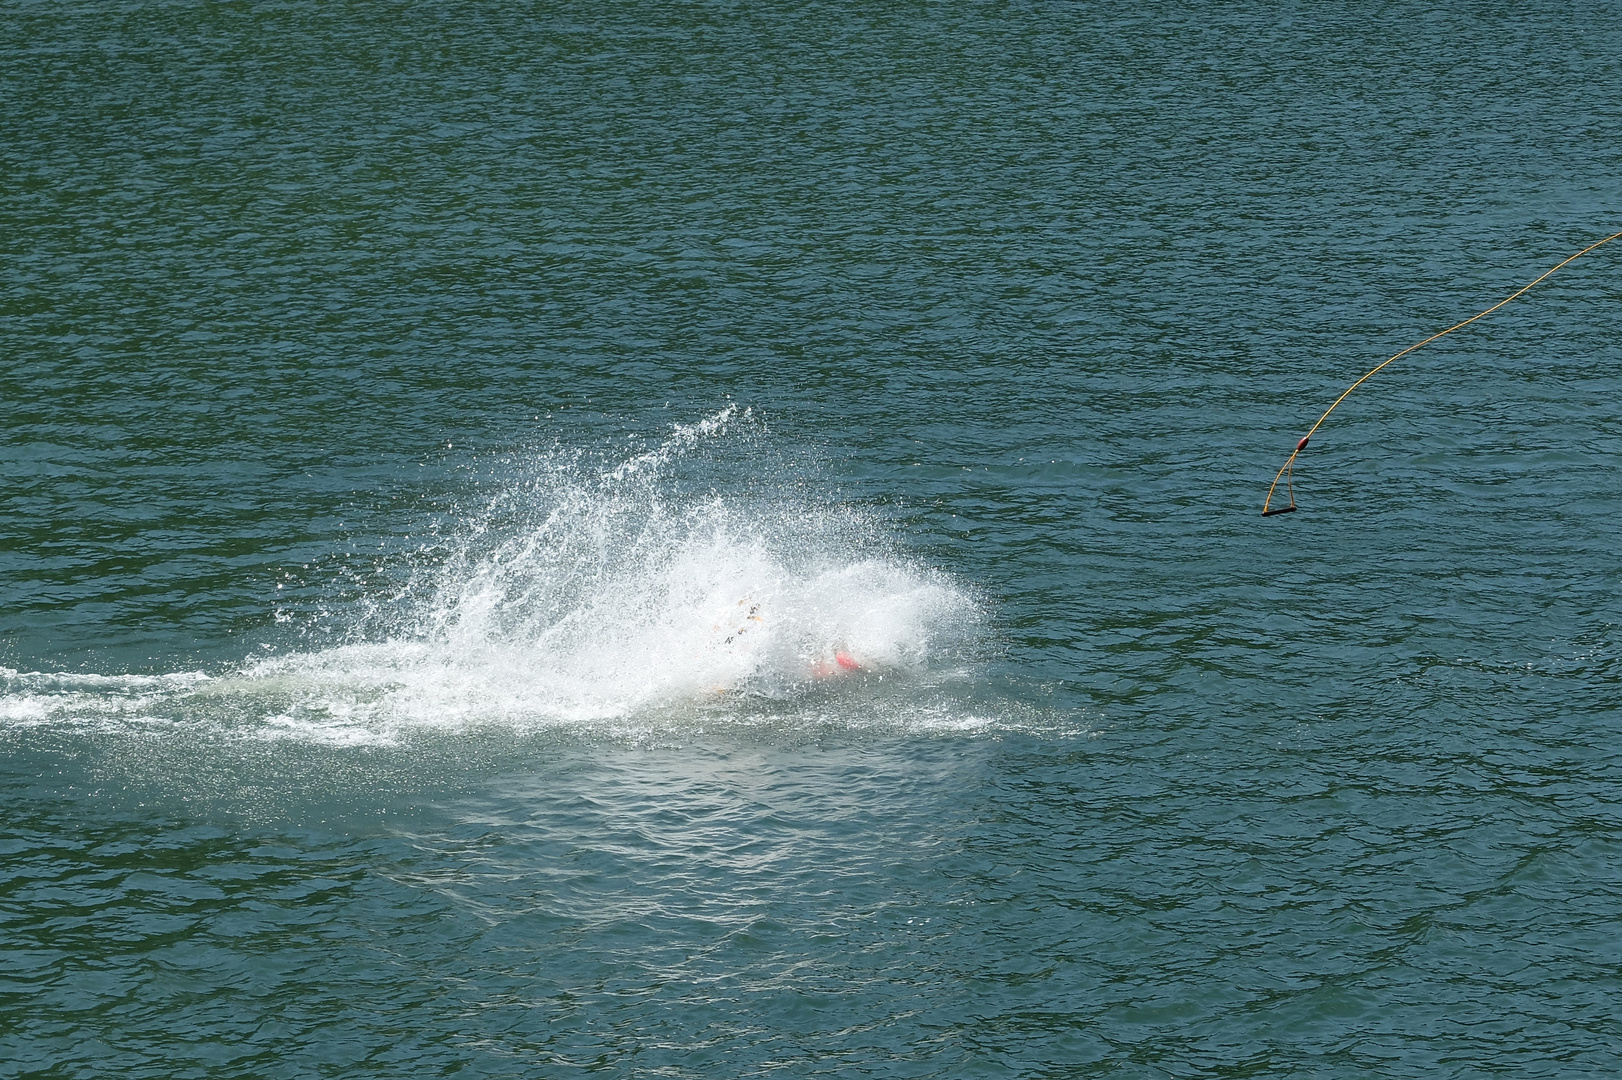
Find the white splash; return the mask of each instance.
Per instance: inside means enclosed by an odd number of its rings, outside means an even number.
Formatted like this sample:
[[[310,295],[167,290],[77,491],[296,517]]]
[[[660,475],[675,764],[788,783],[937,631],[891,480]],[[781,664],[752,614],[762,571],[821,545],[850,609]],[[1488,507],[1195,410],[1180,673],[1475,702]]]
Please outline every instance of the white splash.
[[[806,500],[803,485],[785,481],[682,496],[671,466],[753,417],[731,406],[697,423],[677,426],[659,446],[609,469],[589,468],[579,453],[541,454],[466,526],[451,556],[413,586],[393,618],[349,645],[266,658],[214,680],[197,673],[150,678],[34,676],[5,673],[0,723],[42,723],[70,717],[232,716],[231,727],[245,735],[343,745],[393,743],[412,730],[498,725],[520,728],[631,722],[654,713],[711,716],[732,704],[777,703],[883,689],[885,700],[904,710],[914,689],[958,670],[982,623],[979,607],[962,586],[897,554],[874,519],[849,508]],[[748,427],[737,440],[746,454],[759,427]]]

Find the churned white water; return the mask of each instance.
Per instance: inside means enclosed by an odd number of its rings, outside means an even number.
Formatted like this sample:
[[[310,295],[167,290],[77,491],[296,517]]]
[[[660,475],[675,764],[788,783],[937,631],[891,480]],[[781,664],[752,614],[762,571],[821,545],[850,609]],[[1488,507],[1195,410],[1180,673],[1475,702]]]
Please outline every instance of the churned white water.
[[[498,724],[521,727],[634,721],[643,716],[720,715],[847,697],[857,713],[908,711],[952,727],[974,722],[923,703],[931,685],[965,676],[983,623],[980,605],[961,584],[904,556],[876,518],[846,504],[807,496],[808,485],[791,473],[763,477],[747,456],[762,434],[750,413],[729,407],[695,424],[677,425],[659,445],[608,464],[561,448],[530,456],[456,531],[446,553],[391,598],[374,602],[362,629],[341,645],[269,655],[222,675],[74,676],[1,670],[0,723],[93,722],[131,726],[223,722],[253,737],[290,737],[329,743],[390,743],[409,730]]]

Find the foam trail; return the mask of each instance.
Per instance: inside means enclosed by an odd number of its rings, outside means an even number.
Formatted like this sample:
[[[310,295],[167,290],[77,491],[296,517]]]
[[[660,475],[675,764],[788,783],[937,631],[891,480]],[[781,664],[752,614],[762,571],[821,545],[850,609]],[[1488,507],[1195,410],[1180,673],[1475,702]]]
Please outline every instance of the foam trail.
[[[210,677],[202,671],[183,672],[154,676],[40,672],[24,672],[0,666],[0,725],[37,726],[70,716],[110,723],[166,722],[158,713],[166,704],[210,681]]]
[[[395,741],[410,730],[498,724],[519,727],[594,724],[755,708],[761,701],[792,712],[797,702],[872,691],[887,680],[887,709],[906,711],[932,680],[961,669],[982,623],[979,607],[964,587],[899,555],[876,520],[848,507],[806,499],[802,475],[771,468],[757,451],[764,434],[749,412],[730,406],[694,424],[677,425],[659,446],[604,469],[561,449],[521,462],[503,490],[465,528],[450,557],[414,582],[391,616],[348,645],[263,659],[220,679],[179,675],[123,688],[124,707],[100,716],[229,716],[244,733],[342,744]],[[26,689],[12,673],[0,702],[0,720],[41,722],[83,712],[96,691],[63,683]],[[749,484],[713,484],[730,465],[755,477]]]

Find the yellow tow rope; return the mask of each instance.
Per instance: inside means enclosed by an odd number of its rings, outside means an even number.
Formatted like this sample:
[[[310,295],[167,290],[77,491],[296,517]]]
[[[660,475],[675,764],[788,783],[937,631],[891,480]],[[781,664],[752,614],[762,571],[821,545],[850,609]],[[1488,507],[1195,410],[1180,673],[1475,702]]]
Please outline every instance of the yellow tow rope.
[[[1262,513],[1264,517],[1293,512],[1296,508],[1293,496],[1293,464],[1312,436],[1341,402],[1363,383],[1392,362],[1497,310],[1525,293],[1574,260],[1612,240],[1622,237],[1622,232],[1617,232],[1585,248],[1556,265],[1536,279],[1492,306],[1395,354],[1373,368],[1356,381],[1339,396],[1299,441],[1278,473],[1269,489]],[[1281,479],[1285,482],[1290,498],[1289,505],[1276,509],[1270,509],[1271,500]]]

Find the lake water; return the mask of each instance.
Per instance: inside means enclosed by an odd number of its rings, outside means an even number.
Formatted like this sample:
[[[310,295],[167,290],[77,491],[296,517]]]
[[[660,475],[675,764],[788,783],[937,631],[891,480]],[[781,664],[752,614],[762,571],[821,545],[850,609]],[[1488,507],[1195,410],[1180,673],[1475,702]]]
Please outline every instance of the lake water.
[[[1502,311],[1389,367],[1336,410],[1296,468],[1296,515],[1259,517],[1273,471],[1337,393],[1380,359],[1491,304],[1622,223],[1622,21],[1615,6],[944,3],[311,4],[6,3],[0,24],[0,1077],[883,1077],[1610,1076],[1622,1061],[1622,241],[1589,254]]]

